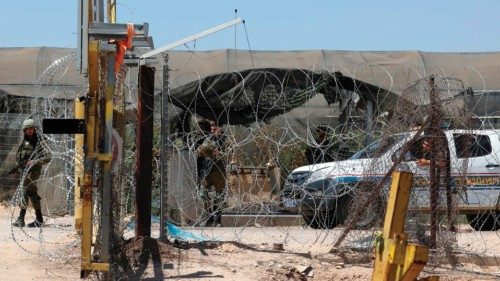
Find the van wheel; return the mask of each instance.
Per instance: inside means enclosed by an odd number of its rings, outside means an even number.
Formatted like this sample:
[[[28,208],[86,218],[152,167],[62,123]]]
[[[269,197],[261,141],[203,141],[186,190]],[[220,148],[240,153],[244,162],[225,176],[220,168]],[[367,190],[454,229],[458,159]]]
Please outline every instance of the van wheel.
[[[316,229],[329,229],[333,228],[338,225],[337,224],[335,218],[335,213],[332,211],[319,211],[321,212],[316,212],[313,214],[302,214],[302,216],[306,224],[310,227]]]
[[[479,214],[466,214],[466,218],[468,223],[474,230],[479,231],[496,231],[500,229],[500,212],[496,212],[490,211],[492,212],[488,212]]]
[[[364,230],[371,228],[380,220],[383,213],[383,202],[379,195],[373,199],[366,209],[356,221],[353,229]],[[362,194],[358,193],[357,196],[350,195],[346,195],[338,199],[337,204],[337,209],[336,220],[338,224],[345,224],[349,216],[354,214],[361,205],[366,199],[367,194]]]

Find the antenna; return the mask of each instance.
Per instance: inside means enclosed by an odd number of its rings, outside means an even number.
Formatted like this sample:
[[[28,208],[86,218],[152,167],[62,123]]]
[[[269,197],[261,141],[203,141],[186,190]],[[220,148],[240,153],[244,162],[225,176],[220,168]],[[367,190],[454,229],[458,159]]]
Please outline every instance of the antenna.
[[[237,42],[237,27],[235,24],[234,31],[234,70],[236,70],[236,58]],[[236,8],[234,11],[235,15],[235,20],[237,17],[238,10]]]

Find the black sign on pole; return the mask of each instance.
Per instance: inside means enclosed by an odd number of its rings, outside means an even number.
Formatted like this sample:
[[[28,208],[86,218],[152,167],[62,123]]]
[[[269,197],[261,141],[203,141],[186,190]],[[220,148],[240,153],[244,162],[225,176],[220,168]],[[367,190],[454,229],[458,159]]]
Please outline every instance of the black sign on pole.
[[[85,123],[84,119],[42,119],[42,127],[43,133],[48,134],[85,134]]]

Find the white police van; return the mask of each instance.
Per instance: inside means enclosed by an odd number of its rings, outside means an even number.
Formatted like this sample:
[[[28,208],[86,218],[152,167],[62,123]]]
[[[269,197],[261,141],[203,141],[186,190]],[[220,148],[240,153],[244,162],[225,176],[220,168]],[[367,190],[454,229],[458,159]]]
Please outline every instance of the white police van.
[[[356,206],[357,198],[365,196],[376,186],[389,170],[407,142],[412,139],[416,132],[410,132],[389,136],[373,143],[355,154],[348,160],[298,167],[288,176],[285,187],[293,186],[294,193],[284,194],[283,201],[285,209],[293,209],[298,207],[306,223],[314,228],[331,228],[343,223]],[[446,130],[445,134],[448,141],[451,167],[451,185],[453,193],[454,210],[465,215],[470,226],[477,230],[500,230],[500,131],[492,130]],[[429,167],[419,167],[415,161],[417,157],[414,152],[407,152],[397,170],[407,170],[413,172],[414,181],[408,209],[429,212]],[[370,198],[371,202],[363,218],[357,221],[356,227],[361,229],[373,226],[383,213],[388,186],[387,184],[376,198]],[[445,202],[445,190],[440,190],[440,203]],[[417,140],[414,146],[418,147],[423,139]]]

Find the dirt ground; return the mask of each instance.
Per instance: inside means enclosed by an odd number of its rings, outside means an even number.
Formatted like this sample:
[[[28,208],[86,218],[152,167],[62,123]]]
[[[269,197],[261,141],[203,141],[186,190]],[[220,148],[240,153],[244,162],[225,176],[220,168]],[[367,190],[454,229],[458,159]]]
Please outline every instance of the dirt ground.
[[[270,228],[248,227],[241,229],[219,227],[197,231],[203,235],[214,238],[217,242],[189,243],[182,242],[176,243],[172,240],[168,243],[159,242],[155,239],[142,238],[138,239],[130,238],[134,232],[130,230],[125,234],[128,238],[113,280],[236,280],[240,281],[263,280],[371,280],[372,262],[370,255],[353,252],[331,253],[331,238],[322,239],[327,243],[318,243],[318,231],[304,228],[288,228],[286,232],[279,228]],[[80,245],[78,237],[73,230],[72,217],[47,218],[46,226],[40,229],[14,228],[10,226],[12,220],[17,216],[12,207],[0,205],[0,263],[1,267],[0,280],[79,280]],[[463,257],[457,265],[453,267],[446,263],[427,266],[421,276],[438,275],[445,281],[471,280],[500,280],[500,264],[493,262],[480,262],[476,259]],[[494,234],[490,237],[496,242],[489,245],[490,250],[498,255],[500,248],[498,234]],[[153,231],[153,238],[158,236],[158,226]],[[100,278],[92,274],[88,279],[93,281]],[[27,221],[31,221],[33,214],[29,214]],[[471,232],[464,232],[464,237]],[[291,239],[282,237],[290,235]],[[244,245],[238,241],[245,241]],[[485,253],[486,257],[492,253]],[[280,241],[285,243],[274,243]]]

